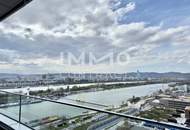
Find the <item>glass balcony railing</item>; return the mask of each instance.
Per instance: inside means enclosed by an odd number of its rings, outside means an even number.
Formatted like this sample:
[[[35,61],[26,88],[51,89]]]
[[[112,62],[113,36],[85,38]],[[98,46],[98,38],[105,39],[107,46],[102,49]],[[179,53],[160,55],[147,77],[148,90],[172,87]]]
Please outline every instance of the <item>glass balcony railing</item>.
[[[165,129],[174,130],[186,130],[190,129],[181,125],[177,125],[173,123],[168,123],[160,121],[151,120],[143,118],[138,117],[139,110],[134,108],[127,108],[123,107],[123,109],[105,108],[107,109],[100,108],[96,108],[82,105],[77,103],[73,104],[68,102],[62,102],[58,100],[55,101],[38,97],[29,96],[0,91],[0,113],[9,117],[16,121],[29,127],[35,130],[70,130],[68,129],[77,130],[135,130],[145,130],[156,129],[161,130]]]

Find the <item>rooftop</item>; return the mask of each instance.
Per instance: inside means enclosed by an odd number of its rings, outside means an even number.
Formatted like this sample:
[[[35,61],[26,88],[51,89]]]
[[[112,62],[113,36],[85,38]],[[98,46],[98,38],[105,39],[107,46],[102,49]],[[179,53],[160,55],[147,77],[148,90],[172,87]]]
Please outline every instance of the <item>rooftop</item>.
[[[174,98],[161,98],[161,100],[166,100],[180,102],[186,102],[190,103],[190,99],[182,98],[184,99],[180,98],[182,99]]]

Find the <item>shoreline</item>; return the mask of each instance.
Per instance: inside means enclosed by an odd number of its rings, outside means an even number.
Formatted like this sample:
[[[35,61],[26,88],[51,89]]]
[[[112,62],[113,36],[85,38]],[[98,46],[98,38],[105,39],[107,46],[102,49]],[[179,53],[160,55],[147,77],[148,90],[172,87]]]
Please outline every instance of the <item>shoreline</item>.
[[[75,86],[84,87],[95,85],[103,85],[101,84],[110,85],[119,84],[134,83],[143,83],[148,81],[123,81],[121,82],[107,82],[93,83],[89,83],[73,84],[66,84],[54,85],[38,86],[31,86],[33,87],[28,86],[21,88],[0,88],[0,90],[2,90],[10,92],[17,92],[24,91],[22,92],[26,91],[26,89],[30,88],[31,91],[36,91],[43,90],[43,91],[45,90],[52,89],[56,90],[62,88],[64,89],[67,88],[68,85],[71,89],[72,88]]]

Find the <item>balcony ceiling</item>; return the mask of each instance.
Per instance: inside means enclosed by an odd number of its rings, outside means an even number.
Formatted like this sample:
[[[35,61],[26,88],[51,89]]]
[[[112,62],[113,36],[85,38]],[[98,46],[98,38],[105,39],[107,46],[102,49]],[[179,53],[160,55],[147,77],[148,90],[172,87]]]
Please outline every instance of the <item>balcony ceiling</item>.
[[[31,1],[33,0],[0,0],[0,21],[4,20],[5,18],[9,16],[23,7]]]

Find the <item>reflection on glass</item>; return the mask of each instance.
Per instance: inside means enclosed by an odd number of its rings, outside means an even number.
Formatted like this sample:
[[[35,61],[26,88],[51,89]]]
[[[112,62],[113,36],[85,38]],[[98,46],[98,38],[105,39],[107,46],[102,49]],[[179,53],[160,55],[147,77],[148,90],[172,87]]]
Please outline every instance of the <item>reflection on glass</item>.
[[[10,94],[2,92],[0,94],[0,113],[3,114],[4,114],[16,120],[19,120],[19,109],[20,97],[18,95]]]

